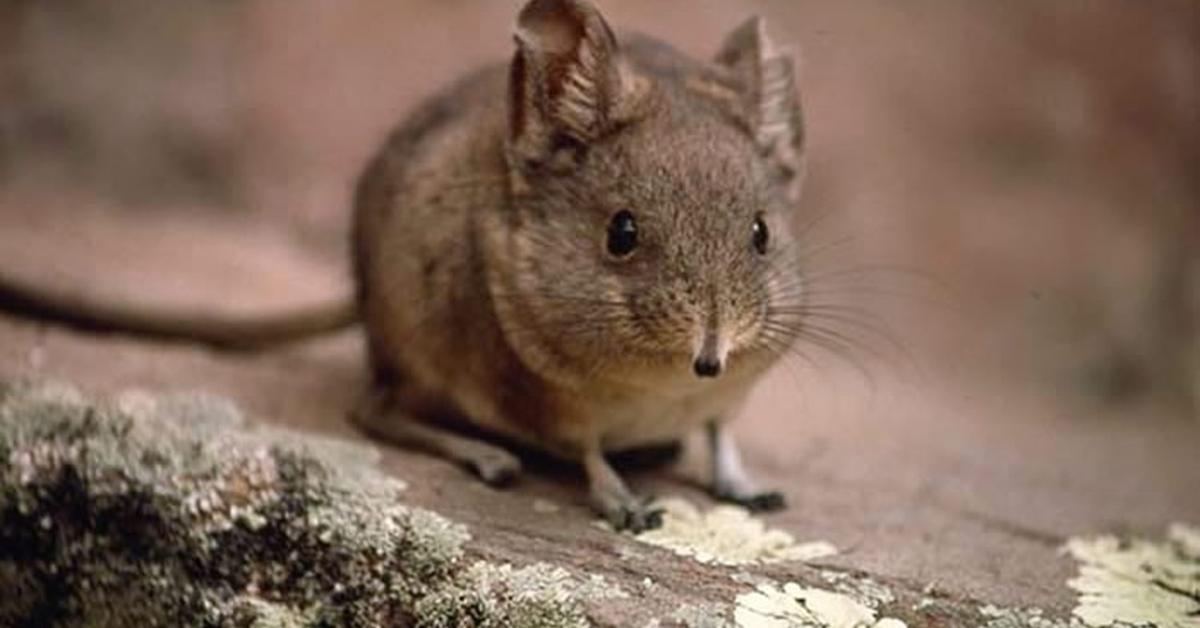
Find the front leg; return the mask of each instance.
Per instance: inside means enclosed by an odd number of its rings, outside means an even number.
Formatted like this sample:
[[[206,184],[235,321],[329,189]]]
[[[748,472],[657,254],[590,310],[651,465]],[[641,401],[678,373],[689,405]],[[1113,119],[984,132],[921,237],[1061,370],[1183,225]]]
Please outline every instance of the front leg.
[[[629,530],[636,533],[661,526],[662,510],[651,507],[647,501],[632,493],[618,474],[609,464],[605,458],[602,450],[597,442],[586,448],[582,460],[589,484],[592,507],[617,530]]]
[[[739,450],[729,429],[719,422],[714,420],[707,425],[707,433],[710,447],[711,473],[712,483],[710,489],[715,498],[742,505],[752,511],[772,511],[784,508],[786,504],[783,494],[777,491],[765,491],[759,488],[743,467]]]

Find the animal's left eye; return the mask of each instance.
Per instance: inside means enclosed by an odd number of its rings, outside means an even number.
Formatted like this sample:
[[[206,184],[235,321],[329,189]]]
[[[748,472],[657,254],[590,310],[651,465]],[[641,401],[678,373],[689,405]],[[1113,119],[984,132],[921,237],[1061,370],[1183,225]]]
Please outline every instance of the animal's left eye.
[[[611,219],[608,227],[607,248],[612,257],[625,258],[632,254],[638,243],[638,231],[636,222],[632,213],[627,210],[620,210]]]
[[[752,242],[755,249],[760,255],[765,255],[767,251],[769,240],[769,231],[767,226],[761,216],[756,216],[752,230]]]

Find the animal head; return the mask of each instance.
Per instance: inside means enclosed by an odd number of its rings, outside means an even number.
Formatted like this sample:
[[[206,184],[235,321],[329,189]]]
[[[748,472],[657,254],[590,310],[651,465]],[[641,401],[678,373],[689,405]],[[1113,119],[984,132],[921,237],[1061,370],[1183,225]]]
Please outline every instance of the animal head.
[[[643,364],[702,377],[716,377],[741,359],[776,355],[790,340],[800,285],[796,274],[790,221],[803,174],[803,131],[791,57],[774,48],[757,17],[731,32],[710,63],[695,62],[647,38],[632,37],[620,43],[598,10],[585,0],[531,0],[519,14],[509,81],[509,113],[506,151],[513,203],[505,295],[523,306],[510,317],[510,325],[554,348],[555,358],[633,374]]]

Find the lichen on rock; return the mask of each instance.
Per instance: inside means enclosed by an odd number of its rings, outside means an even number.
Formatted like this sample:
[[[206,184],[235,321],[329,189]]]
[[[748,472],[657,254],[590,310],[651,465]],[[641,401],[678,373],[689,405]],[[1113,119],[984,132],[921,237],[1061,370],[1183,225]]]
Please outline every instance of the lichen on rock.
[[[521,568],[477,561],[451,586],[421,600],[417,608],[418,628],[457,628],[467,626],[474,628],[583,628],[589,625],[581,601],[586,600],[627,597],[625,592],[597,577],[581,579],[562,568],[540,563]]]
[[[985,619],[982,628],[1083,628],[1083,624],[1077,618],[1062,619],[1049,616],[1043,609],[1032,607],[1024,607],[1006,608],[988,604],[979,608],[979,613]]]
[[[729,565],[765,564],[788,561],[807,561],[836,554],[836,547],[825,541],[798,543],[788,532],[768,528],[745,508],[724,504],[703,512],[685,499],[671,497],[657,501],[655,505],[663,510],[662,527],[637,534],[636,538],[641,542],[670,549],[678,554],[692,557],[699,562]]]
[[[470,538],[465,528],[434,513],[402,504],[400,484],[361,460],[372,460],[354,444],[247,426],[233,403],[208,395],[125,394],[110,400],[91,401],[69,386],[50,384],[0,384],[0,592],[0,625],[144,625],[279,626],[478,625],[574,625],[583,597],[600,594],[593,581],[540,565],[523,569],[465,563],[463,545]],[[479,619],[474,623],[438,621],[455,617]]]
[[[1087,626],[1098,627],[1125,625],[1139,626],[1148,625],[1160,628],[1200,628],[1200,528],[1183,524],[1173,524],[1164,543],[1141,539],[1119,539],[1114,536],[1070,539],[1063,550],[1080,562],[1079,574],[1067,584],[1080,594],[1073,614]]]
[[[715,602],[710,602],[702,605],[686,604],[681,606],[672,614],[671,619],[687,628],[729,628],[733,626],[727,618],[730,613],[729,605]]]
[[[770,584],[761,584],[754,590],[738,596],[734,615],[737,628],[905,628],[906,623],[894,618],[877,618],[877,611],[860,600],[840,592],[812,587],[804,587],[796,583],[788,582],[781,586]]]

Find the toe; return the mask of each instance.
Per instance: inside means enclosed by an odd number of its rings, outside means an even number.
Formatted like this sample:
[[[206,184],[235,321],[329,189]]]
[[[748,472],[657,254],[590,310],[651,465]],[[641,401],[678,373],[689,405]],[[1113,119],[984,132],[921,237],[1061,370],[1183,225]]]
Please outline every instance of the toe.
[[[632,532],[640,532],[648,530],[656,529],[662,526],[663,520],[663,509],[642,509],[639,514],[638,525]]]
[[[781,510],[786,508],[786,499],[780,491],[761,491],[747,492],[732,490],[716,490],[713,495],[718,499],[742,506],[753,512],[765,512]]]
[[[519,460],[506,452],[494,452],[489,454],[476,457],[472,464],[475,471],[486,484],[498,487],[510,485],[521,473],[521,464]]]
[[[753,512],[766,512],[782,510],[786,507],[786,500],[782,493],[775,491],[769,491],[752,495],[742,500],[741,504]]]
[[[612,505],[604,508],[602,513],[615,530],[637,533],[661,527],[663,511],[658,508],[653,508],[637,501],[631,501]]]
[[[622,518],[625,525],[621,528],[636,534],[641,532],[661,527],[663,519],[663,510],[658,508],[652,508],[645,504],[639,503],[625,505],[622,509],[623,513]]]

